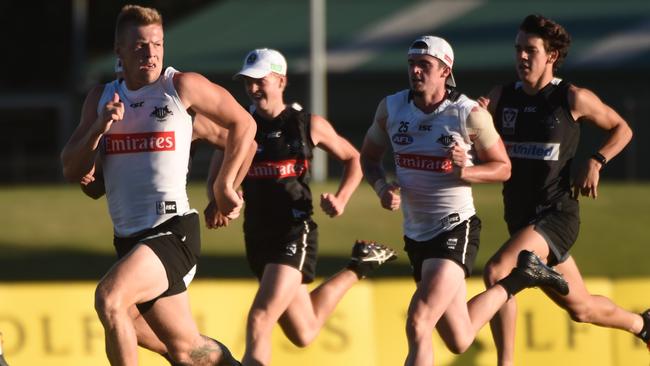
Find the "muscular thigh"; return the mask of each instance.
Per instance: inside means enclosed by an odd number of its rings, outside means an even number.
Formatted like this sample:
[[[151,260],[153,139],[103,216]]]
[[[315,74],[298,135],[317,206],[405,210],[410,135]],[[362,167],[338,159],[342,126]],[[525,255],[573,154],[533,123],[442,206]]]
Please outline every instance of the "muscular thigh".
[[[199,334],[198,328],[195,323],[191,315],[188,293],[184,292],[175,295],[163,297],[157,300],[143,316],[151,328],[161,341],[171,348],[175,347],[180,348],[189,347],[188,342],[192,342]]]
[[[145,247],[156,257],[155,261],[162,265],[163,279],[156,273],[157,285],[152,287],[159,291],[154,296],[150,296],[137,302],[140,312],[146,312],[159,297],[171,296],[185,291],[194,276],[200,249],[200,233],[198,215],[194,210],[187,214],[176,216],[158,226],[144,232],[137,236],[128,238],[115,238],[114,242],[118,255],[124,259],[132,255],[134,248]],[[134,277],[136,282],[140,277]],[[162,283],[166,286],[161,287]]]
[[[519,254],[522,250],[527,250],[532,251],[541,258],[546,261],[549,254],[549,248],[544,237],[535,230],[533,225],[528,225],[516,232],[512,236],[495,254],[490,261],[492,265],[505,268],[509,271],[512,268],[516,266],[517,258]]]
[[[578,308],[580,306],[585,306],[591,295],[586,287],[582,276],[572,256],[569,256],[565,261],[557,265],[555,268],[559,273],[561,273],[569,285],[569,294],[566,296],[562,296],[551,290],[544,290],[545,293],[557,304],[566,310]]]
[[[282,312],[292,300],[301,286],[307,286],[301,284],[302,275],[298,270],[290,266],[282,264],[268,264],[265,268],[254,303],[256,307],[263,307],[274,306],[278,304],[283,307]]]
[[[416,307],[413,310],[420,313],[428,313],[432,316],[434,321],[446,311],[457,295],[458,291],[464,288],[465,274],[464,269],[457,263],[448,259],[431,258],[424,261],[422,267],[422,279],[418,282],[416,292],[414,298]]]
[[[457,335],[463,333],[458,330],[460,329],[467,329],[471,327],[471,322],[468,311],[467,302],[467,292],[466,283],[463,281],[456,292],[440,320],[436,326],[442,338],[446,343]]]
[[[144,245],[138,245],[124,257],[117,262],[102,279],[98,285],[101,291],[120,297],[124,303],[133,304],[148,301],[154,298],[166,290],[168,286],[165,269],[162,263],[151,249]]]

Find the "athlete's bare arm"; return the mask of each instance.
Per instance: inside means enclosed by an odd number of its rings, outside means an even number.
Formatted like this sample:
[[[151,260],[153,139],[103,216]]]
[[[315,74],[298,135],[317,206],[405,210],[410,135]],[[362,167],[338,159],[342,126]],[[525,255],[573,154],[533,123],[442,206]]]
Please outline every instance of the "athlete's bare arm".
[[[321,208],[331,217],[335,217],[342,214],[352,194],[359,184],[362,178],[362,172],[360,162],[359,152],[344,138],[337,133],[329,122],[322,117],[317,115],[312,115],[311,122],[310,136],[314,145],[324,149],[331,156],[342,162],[344,166],[343,175],[336,194],[324,193],[321,196]]]
[[[572,115],[575,121],[590,123],[607,132],[607,137],[597,152],[605,157],[609,161],[621,152],[631,139],[633,134],[631,129],[627,123],[616,111],[606,104],[601,101],[594,93],[587,89],[571,86],[568,95]],[[588,159],[584,167],[581,169],[573,183],[574,197],[577,198],[579,194],[589,197],[596,198],[599,179],[599,172],[602,167],[600,163],[593,159]]]
[[[224,156],[224,153],[222,149],[215,149],[212,156],[208,173],[207,186],[206,192],[208,197],[208,204],[204,210],[204,214],[206,225],[209,229],[216,229],[224,226],[228,226],[230,220],[219,212],[215,199],[214,190],[214,183],[221,168]],[[235,181],[235,187],[239,187],[249,171],[242,168],[249,166],[254,156],[257,147],[257,143],[253,142],[250,147],[250,161],[247,161],[238,172]]]
[[[470,138],[474,144],[475,150],[481,163],[471,166],[464,166],[467,159],[466,153],[459,145],[455,145],[450,152],[450,156],[454,165],[460,167],[460,178],[465,181],[471,183],[485,183],[502,182],[509,179],[511,171],[511,164],[504,145],[495,128],[490,113],[481,107],[477,106],[469,113],[466,123]]]
[[[204,217],[207,229],[216,229],[222,227],[228,226],[230,220],[219,211],[215,200],[214,185],[215,180],[216,180],[223,161],[224,153],[222,149],[215,149],[211,158],[208,174],[206,189],[208,199],[208,203],[204,211]]]
[[[380,199],[380,202],[383,208],[393,211],[399,209],[401,201],[399,194],[399,186],[394,183],[387,183],[386,176],[383,166],[383,157],[390,146],[389,138],[386,129],[387,115],[386,102],[384,98],[378,105],[373,122],[366,134],[361,150],[361,165],[366,180],[373,188]]]
[[[93,170],[99,142],[101,138],[114,122],[119,123],[123,117],[124,111],[124,105],[119,101],[119,97],[115,94],[112,100],[105,105],[100,116],[97,115],[97,106],[103,90],[103,86],[97,86],[89,92],[84,102],[81,115],[81,121],[64,147],[61,154],[61,159],[63,167],[63,174],[66,179],[71,182],[79,182],[88,174]]]
[[[235,181],[239,171],[248,170],[250,163],[250,147],[253,142],[256,129],[255,123],[251,116],[237,103],[230,93],[221,87],[211,82],[200,74],[192,73],[179,73],[174,76],[174,84],[180,98],[186,108],[190,108],[198,114],[204,115],[210,120],[228,130],[224,160],[216,180],[214,189],[215,197],[219,210],[227,216],[233,218],[238,217],[243,201],[235,190]]]
[[[83,177],[80,183],[80,186],[84,194],[96,200],[97,199],[102,197],[105,193],[105,187],[102,167],[101,164],[101,158],[98,157],[93,168],[87,175]]]
[[[205,141],[222,150],[226,147],[228,132],[228,130],[217,123],[213,122],[205,116],[198,114],[194,118],[192,140],[200,140]]]

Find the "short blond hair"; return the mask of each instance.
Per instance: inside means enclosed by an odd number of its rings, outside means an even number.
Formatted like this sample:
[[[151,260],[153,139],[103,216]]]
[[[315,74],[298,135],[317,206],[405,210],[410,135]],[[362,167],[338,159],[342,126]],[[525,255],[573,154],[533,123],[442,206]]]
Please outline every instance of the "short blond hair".
[[[125,5],[121,10],[116,20],[115,33],[115,44],[119,41],[126,26],[131,25],[144,26],[154,24],[163,25],[162,15],[154,8],[143,7],[138,5]]]

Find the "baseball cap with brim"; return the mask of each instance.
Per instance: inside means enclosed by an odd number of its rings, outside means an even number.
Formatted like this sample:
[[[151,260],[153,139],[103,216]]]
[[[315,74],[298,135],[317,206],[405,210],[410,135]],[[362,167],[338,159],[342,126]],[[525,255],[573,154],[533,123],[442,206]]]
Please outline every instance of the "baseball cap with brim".
[[[414,41],[409,48],[408,55],[417,54],[429,55],[438,59],[451,69],[453,68],[454,58],[453,50],[448,42],[442,38],[434,36],[421,36]],[[456,85],[453,73],[450,73],[446,81],[446,84],[451,87],[456,87]]]
[[[287,64],[283,55],[276,50],[265,48],[253,50],[246,55],[242,69],[232,77],[236,80],[242,76],[246,76],[257,79],[263,78],[272,72],[282,75],[286,75],[287,69]]]

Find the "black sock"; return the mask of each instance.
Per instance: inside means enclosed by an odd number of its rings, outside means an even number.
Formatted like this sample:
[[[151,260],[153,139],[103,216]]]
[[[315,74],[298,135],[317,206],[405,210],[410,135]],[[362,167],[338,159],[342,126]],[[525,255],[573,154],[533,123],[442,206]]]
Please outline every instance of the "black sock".
[[[509,296],[513,296],[525,288],[530,287],[530,282],[529,278],[522,273],[518,268],[514,268],[509,275],[497,282],[500,285],[505,289]]]
[[[354,272],[359,280],[360,280],[365,278],[365,274],[362,271],[359,265],[355,262],[350,262],[345,268],[350,270]]]
[[[209,337],[205,337],[210,339],[216,343],[220,348],[222,352],[222,358],[219,363],[219,365],[237,366],[241,366],[241,363],[235,359],[232,355],[230,351],[224,344],[220,342],[215,339]]]
[[[169,363],[172,366],[176,366],[180,365],[176,363],[175,362],[168,353],[165,353],[160,355],[165,358]]]

